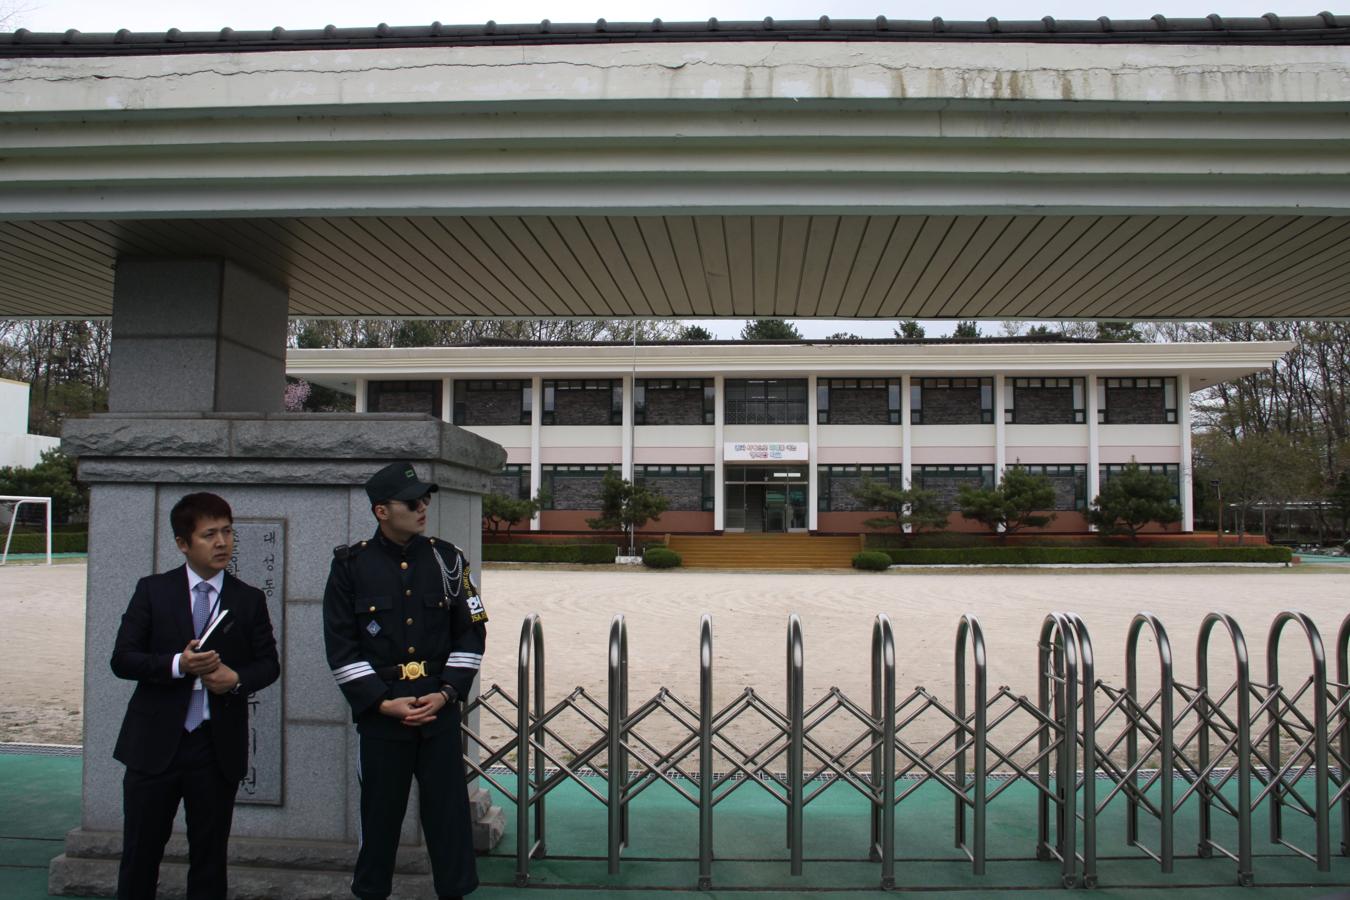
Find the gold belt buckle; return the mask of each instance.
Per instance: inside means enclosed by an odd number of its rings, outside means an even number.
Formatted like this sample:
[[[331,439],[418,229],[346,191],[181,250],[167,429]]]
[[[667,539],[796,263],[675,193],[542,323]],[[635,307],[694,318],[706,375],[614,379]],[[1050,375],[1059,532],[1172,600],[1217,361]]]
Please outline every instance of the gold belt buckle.
[[[403,664],[399,664],[400,680],[413,680],[427,676],[426,661],[414,661]]]

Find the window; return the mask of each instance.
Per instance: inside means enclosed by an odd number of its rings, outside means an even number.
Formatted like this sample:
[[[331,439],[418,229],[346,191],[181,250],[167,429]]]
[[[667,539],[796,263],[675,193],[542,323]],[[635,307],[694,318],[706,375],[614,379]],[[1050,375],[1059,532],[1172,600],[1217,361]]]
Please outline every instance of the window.
[[[1123,377],[1119,378],[1099,378],[1097,383],[1098,403],[1098,422],[1105,424],[1172,424],[1177,422],[1177,379],[1170,377]]]
[[[440,380],[394,381],[370,381],[367,388],[367,411],[372,412],[383,412],[424,413],[440,419],[441,413],[441,394],[443,385]]]
[[[1019,462],[1015,466],[1031,474],[1047,477],[1051,482],[1055,491],[1055,504],[1052,509],[1059,511],[1085,511],[1087,507],[1087,487],[1086,482],[1087,466],[1078,464],[1024,464]]]
[[[992,488],[995,483],[993,465],[924,465],[913,467],[913,487],[934,492],[940,502],[955,509],[957,496],[961,487]]]
[[[714,467],[701,465],[638,465],[635,471],[635,481],[662,494],[668,501],[668,509],[672,511],[713,511],[715,502],[714,489]]]
[[[807,383],[805,379],[783,379],[769,380],[747,379],[730,379],[725,382],[725,420],[727,424],[807,424]]]
[[[523,380],[455,380],[454,385],[453,422],[458,425],[531,425],[532,399],[531,382]]]
[[[1180,506],[1180,468],[1178,464],[1162,463],[1137,463],[1140,470],[1167,477],[1173,486],[1173,492],[1172,501]],[[1100,485],[1104,485],[1110,478],[1123,472],[1128,468],[1128,464],[1104,464],[1099,467],[1099,479]]]
[[[613,379],[598,380],[551,380],[543,382],[543,400],[542,425],[609,425],[622,423],[623,409],[622,381]]]
[[[853,495],[853,491],[865,480],[888,484],[897,489],[902,488],[902,467],[898,465],[820,465],[818,469],[818,510],[822,512],[843,511],[857,511],[869,509]]]
[[[644,379],[634,382],[634,424],[639,425],[672,425],[715,424],[715,387],[712,379]]]
[[[602,508],[601,497],[601,487],[605,474],[616,469],[612,464],[592,465],[546,465],[541,468],[541,491],[544,495],[543,509],[554,510],[598,510]]]
[[[1008,379],[1005,394],[1005,422],[1011,424],[1080,424],[1085,422],[1085,379],[1080,377],[1017,377]]]
[[[514,499],[530,499],[530,469],[529,465],[513,464],[503,465],[502,471],[491,477],[491,492]]]
[[[817,398],[818,420],[819,424],[900,424],[900,379],[819,379],[817,383]]]
[[[914,378],[911,382],[911,424],[976,424],[993,422],[993,389],[992,378]]]

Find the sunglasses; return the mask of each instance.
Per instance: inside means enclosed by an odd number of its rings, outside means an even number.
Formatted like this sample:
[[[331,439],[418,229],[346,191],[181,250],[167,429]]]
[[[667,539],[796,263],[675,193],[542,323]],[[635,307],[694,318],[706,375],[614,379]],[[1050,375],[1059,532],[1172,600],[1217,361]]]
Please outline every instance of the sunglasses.
[[[429,507],[431,494],[427,493],[417,498],[409,500],[395,500],[389,501],[390,505],[402,503],[410,512],[416,512],[425,507]]]

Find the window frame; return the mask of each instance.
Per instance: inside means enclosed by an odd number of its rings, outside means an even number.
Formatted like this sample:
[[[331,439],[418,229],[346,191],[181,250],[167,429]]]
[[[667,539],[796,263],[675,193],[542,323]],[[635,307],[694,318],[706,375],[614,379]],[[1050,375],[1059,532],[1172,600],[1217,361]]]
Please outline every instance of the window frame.
[[[454,379],[452,389],[452,415],[451,419],[453,424],[472,428],[476,426],[493,427],[484,423],[467,423],[467,395],[474,390],[521,390],[520,407],[517,424],[524,425],[532,425],[532,410],[533,400],[532,381],[525,379]]]
[[[543,393],[540,426],[585,427],[590,426],[621,425],[623,421],[623,394],[622,379],[544,379],[543,384]],[[611,394],[610,400],[609,421],[604,423],[558,422],[556,407],[558,390],[568,391],[609,390]]]
[[[817,424],[852,424],[875,425],[888,424],[897,425],[901,424],[901,389],[902,383],[900,378],[879,378],[869,377],[837,378],[817,378]],[[883,389],[887,391],[887,422],[851,423],[834,423],[830,421],[830,400],[829,395],[831,390],[876,390]]]
[[[716,397],[715,380],[711,378],[643,378],[634,380],[634,425],[646,425],[646,393],[653,382],[668,385],[655,390],[693,390],[702,388],[702,425],[715,425],[715,411]],[[675,427],[699,424],[688,422]]]
[[[1086,513],[1088,507],[1087,464],[1079,463],[1074,464],[1066,463],[1057,464],[1047,463],[1027,463],[1017,462],[1008,465],[1008,468],[1018,468],[1034,475],[1042,475],[1051,479],[1070,475],[1075,476],[1074,507],[1065,509],[1054,508],[1054,512],[1077,512]],[[1050,472],[1051,469],[1058,470],[1071,470],[1067,473],[1059,471]]]
[[[1133,463],[1098,463],[1098,492],[1112,475],[1121,473],[1132,464],[1137,465],[1140,469],[1151,473],[1164,475],[1173,481],[1174,493],[1171,500],[1181,507],[1181,468],[1179,463],[1150,463],[1137,462]]]
[[[366,409],[370,412],[379,412],[379,398],[385,393],[421,393],[408,389],[412,385],[427,385],[432,386],[431,392],[433,396],[433,409],[425,413],[438,419],[442,416],[444,383],[442,379],[371,379],[366,384]],[[401,385],[402,389],[387,389],[391,385]]]
[[[910,393],[911,404],[910,425],[933,424],[944,425],[973,424],[994,424],[993,383],[992,376],[936,376],[911,377]],[[923,391],[930,390],[968,389],[977,386],[980,390],[980,405],[979,422],[951,423],[924,423],[923,418]],[[976,382],[969,385],[965,382]]]
[[[1178,423],[1178,378],[1174,376],[1098,376],[1096,385],[1098,406],[1097,412],[1098,424],[1144,425],[1151,424],[1173,425]],[[1163,389],[1164,405],[1163,422],[1112,422],[1107,402],[1108,390],[1145,389],[1151,390],[1159,388]],[[1140,382],[1149,382],[1141,386]]]
[[[701,489],[700,508],[696,510],[670,510],[674,512],[714,512],[716,502],[715,489],[715,466],[704,464],[639,464],[634,466],[634,481],[639,484],[645,477],[674,477],[699,475],[701,479]]]
[[[564,477],[585,477],[597,474],[603,479],[604,473],[618,470],[618,465],[611,463],[603,464],[545,464],[541,466],[540,492],[544,495],[541,510],[555,511],[554,500],[553,482],[560,474]],[[575,510],[561,510],[566,512]]]
[[[854,512],[877,511],[860,509],[850,510],[836,510],[831,508],[832,504],[831,473],[838,472],[844,474],[855,473],[861,478],[879,472],[883,474],[887,483],[898,489],[903,489],[903,465],[899,463],[893,464],[817,464],[817,512]]]
[[[737,425],[782,425],[809,424],[808,380],[804,378],[739,378],[723,380],[724,424]],[[749,386],[754,385],[766,386],[772,384],[783,384],[785,397],[769,397],[766,388],[760,396],[750,396]],[[765,413],[762,417],[750,416],[751,404],[761,404]],[[733,415],[733,404],[742,403],[745,413],[741,418]],[[746,388],[741,397],[733,397],[733,391],[738,387]],[[781,410],[781,417],[777,418],[770,414],[771,409]]]
[[[1086,378],[1081,376],[1007,376],[1005,380],[1004,404],[1004,424],[1086,424]],[[1060,390],[1068,387],[1072,393],[1072,422],[1048,423],[1036,423],[1018,422],[1016,416],[1015,396],[1018,389],[1027,390]],[[1068,384],[1047,385],[1046,382],[1068,382]]]

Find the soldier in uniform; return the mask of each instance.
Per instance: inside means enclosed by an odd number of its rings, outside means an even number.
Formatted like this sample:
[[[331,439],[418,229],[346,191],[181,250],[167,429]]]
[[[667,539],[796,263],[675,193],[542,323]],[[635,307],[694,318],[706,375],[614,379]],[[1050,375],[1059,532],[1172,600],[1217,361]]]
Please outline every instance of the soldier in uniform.
[[[459,700],[466,698],[482,661],[487,617],[464,554],[449,542],[425,536],[427,508],[438,486],[419,481],[410,463],[397,461],[379,470],[364,484],[378,525],[372,538],[336,548],[324,598],[324,627],[328,664],[351,709],[359,736],[358,775],[360,786],[361,843],[351,888],[358,898],[387,898],[391,892],[393,869],[412,778],[418,779],[422,828],[438,897],[455,898],[471,892],[478,884],[461,743]]]

